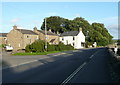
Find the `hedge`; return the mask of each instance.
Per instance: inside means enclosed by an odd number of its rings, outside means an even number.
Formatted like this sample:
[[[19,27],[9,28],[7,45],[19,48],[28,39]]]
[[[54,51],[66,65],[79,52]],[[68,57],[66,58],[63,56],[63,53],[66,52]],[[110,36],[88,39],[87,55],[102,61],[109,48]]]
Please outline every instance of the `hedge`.
[[[45,41],[41,40],[36,40],[36,41],[31,44],[32,45],[27,45],[25,49],[26,52],[38,52],[51,51],[59,51],[68,50],[72,50],[75,48],[73,46],[69,45],[65,45],[61,42],[57,45],[49,45],[51,44],[47,43],[47,51],[45,48]]]

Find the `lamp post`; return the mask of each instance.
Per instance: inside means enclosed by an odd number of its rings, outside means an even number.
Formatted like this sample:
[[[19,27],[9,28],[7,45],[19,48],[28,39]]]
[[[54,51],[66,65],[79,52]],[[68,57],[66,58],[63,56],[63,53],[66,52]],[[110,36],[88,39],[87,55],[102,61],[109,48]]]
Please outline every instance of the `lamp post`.
[[[48,18],[45,18],[45,48],[47,52],[47,31],[46,20]]]

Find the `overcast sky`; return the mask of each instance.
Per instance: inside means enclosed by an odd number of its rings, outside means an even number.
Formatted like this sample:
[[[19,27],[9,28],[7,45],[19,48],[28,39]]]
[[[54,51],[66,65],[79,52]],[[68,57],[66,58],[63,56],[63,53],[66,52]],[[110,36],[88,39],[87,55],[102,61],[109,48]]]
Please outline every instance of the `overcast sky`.
[[[44,18],[46,17],[53,16],[59,16],[64,18],[71,19],[71,20],[75,18],[76,17],[82,17],[84,18],[91,23],[96,22],[105,24],[105,26],[113,37],[114,37],[114,39],[118,38],[118,2],[3,2],[2,5],[2,32],[9,32],[12,28],[13,25],[17,25],[28,29],[33,29],[34,26],[36,26],[39,30],[41,26]]]

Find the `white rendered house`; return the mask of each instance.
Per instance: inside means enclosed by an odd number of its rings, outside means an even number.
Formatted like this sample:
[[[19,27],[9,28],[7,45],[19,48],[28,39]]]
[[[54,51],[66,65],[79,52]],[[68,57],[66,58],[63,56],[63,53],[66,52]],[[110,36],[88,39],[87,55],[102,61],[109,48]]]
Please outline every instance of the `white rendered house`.
[[[79,31],[73,31],[65,32],[60,35],[60,41],[65,44],[65,45],[70,44],[76,49],[84,48],[85,46],[85,36],[82,31],[82,28],[80,28]]]

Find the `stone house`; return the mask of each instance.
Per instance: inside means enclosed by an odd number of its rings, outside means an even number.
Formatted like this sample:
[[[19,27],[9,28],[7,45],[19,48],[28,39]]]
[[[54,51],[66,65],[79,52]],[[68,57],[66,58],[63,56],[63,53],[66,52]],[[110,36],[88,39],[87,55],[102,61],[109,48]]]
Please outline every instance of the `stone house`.
[[[0,33],[0,45],[4,44],[5,46],[7,43],[7,33]]]
[[[85,46],[85,36],[82,31],[82,28],[80,28],[79,31],[73,31],[65,32],[60,35],[60,41],[64,43],[65,45],[70,44],[76,49],[84,48]]]
[[[23,29],[19,28],[21,27],[13,26],[13,28],[7,35],[7,43],[8,45],[13,47],[13,51],[16,51],[20,49],[25,49],[26,45],[33,43],[35,40],[39,39],[39,38],[38,34],[37,34],[30,30]]]
[[[33,31],[39,35],[39,39],[41,40],[45,40],[50,44],[59,44],[59,35],[58,35],[54,33],[50,31],[52,30],[47,31],[47,35],[45,35],[45,30],[39,30],[35,27],[34,26]]]

